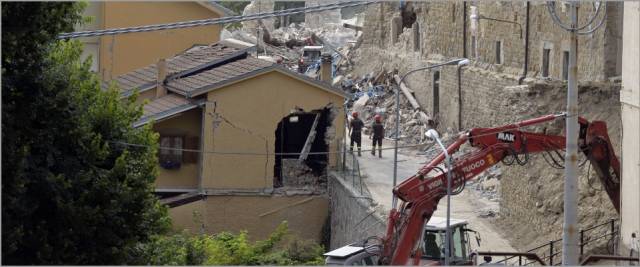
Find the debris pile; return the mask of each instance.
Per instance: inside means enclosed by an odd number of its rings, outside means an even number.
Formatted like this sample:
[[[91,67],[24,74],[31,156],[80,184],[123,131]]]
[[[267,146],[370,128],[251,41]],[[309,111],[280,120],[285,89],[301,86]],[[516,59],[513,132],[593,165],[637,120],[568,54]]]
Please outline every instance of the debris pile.
[[[371,73],[358,78],[353,78],[351,74],[347,74],[345,78],[338,76],[339,84],[350,96],[347,106],[351,111],[358,112],[360,117],[365,123],[364,133],[369,134],[375,115],[382,115],[385,126],[385,137],[396,139],[396,114],[395,81],[393,72],[381,71],[377,73]],[[399,123],[400,127],[399,132],[399,140],[405,144],[414,144],[423,143],[426,139],[425,132],[429,129],[433,127],[433,123],[420,108],[416,108],[406,96],[401,93],[400,98]],[[339,69],[348,69],[344,64],[349,64],[346,59],[341,65],[338,65]]]
[[[483,197],[491,201],[499,202],[501,198],[500,197],[501,186],[500,185],[500,181],[502,174],[501,169],[497,165],[488,169],[484,172],[478,175],[475,179],[471,180],[467,183],[470,187],[477,192]]]

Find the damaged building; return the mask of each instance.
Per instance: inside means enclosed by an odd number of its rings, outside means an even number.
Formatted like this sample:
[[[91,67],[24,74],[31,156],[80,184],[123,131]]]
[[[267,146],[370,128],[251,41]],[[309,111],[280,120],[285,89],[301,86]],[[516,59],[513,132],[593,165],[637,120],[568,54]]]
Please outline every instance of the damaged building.
[[[122,98],[137,94],[139,103],[144,103],[144,115],[133,125],[140,128],[150,123],[159,136],[159,173],[156,180],[156,191],[171,208],[170,213],[175,229],[189,229],[193,232],[249,231],[254,239],[265,238],[282,221],[288,221],[291,231],[306,239],[321,240],[321,230],[328,214],[328,200],[326,194],[326,173],[340,162],[338,147],[344,136],[344,93],[324,81],[312,79],[289,70],[275,63],[255,58],[255,46],[235,40],[228,39],[210,45],[196,46],[173,57],[119,76],[112,81],[121,91]],[[322,68],[331,68],[328,63]]]
[[[352,75],[359,77],[379,77],[396,72],[401,75],[411,70],[460,58],[471,59],[467,66],[445,66],[416,74],[404,80],[423,111],[434,120],[436,129],[450,135],[474,127],[494,127],[542,115],[563,112],[566,107],[566,82],[568,71],[569,33],[553,23],[544,2],[501,2],[497,1],[437,2],[386,2],[367,6],[362,43],[353,53]],[[561,237],[563,170],[551,169],[541,157],[532,157],[526,166],[501,166],[501,195],[495,199],[500,202],[501,212],[495,222],[503,227],[513,245],[521,250]],[[620,86],[622,42],[622,3],[606,2],[600,8],[606,8],[603,26],[589,35],[579,35],[578,56],[580,115],[590,120],[606,121],[616,154],[621,155]],[[580,196],[579,225],[586,228],[619,217],[591,174],[586,163],[580,169]],[[418,110],[412,109],[410,103],[403,99],[401,103],[401,125],[414,121]],[[589,3],[580,6],[580,23],[586,23],[588,15],[599,6]],[[562,134],[564,123],[559,122],[547,125],[548,133]],[[567,20],[570,10],[561,3],[557,3],[556,9],[561,19]],[[395,121],[394,108],[387,105],[387,121]],[[412,133],[401,133],[401,138],[411,139]]]

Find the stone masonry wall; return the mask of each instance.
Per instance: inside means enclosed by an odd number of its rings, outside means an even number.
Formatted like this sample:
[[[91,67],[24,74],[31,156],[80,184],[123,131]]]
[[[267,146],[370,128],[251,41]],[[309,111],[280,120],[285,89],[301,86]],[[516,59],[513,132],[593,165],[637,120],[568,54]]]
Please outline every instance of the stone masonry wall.
[[[524,49],[517,25],[481,20],[478,29],[478,57],[468,66],[461,68],[462,128],[493,127],[553,113],[564,112],[566,105],[566,82],[560,82],[562,67],[562,50],[568,48],[568,33],[553,24],[543,4],[531,2],[529,72],[522,86],[518,85],[523,63]],[[416,35],[406,28],[401,32],[397,43],[390,43],[390,20],[399,14],[397,4],[389,3],[368,6],[363,44],[355,53],[354,60],[355,64],[354,75],[397,69],[401,75],[413,69],[439,63],[462,56],[462,49],[458,46],[462,41],[462,3],[421,2],[416,4],[420,48],[417,52],[408,45]],[[526,166],[505,166],[498,164],[503,172],[502,184],[501,217],[498,221],[514,246],[521,250],[558,238],[561,234],[563,171],[551,168],[540,155],[532,155]],[[615,151],[620,157],[620,116],[619,85],[606,81],[609,77],[619,75],[619,44],[620,3],[608,3],[608,18],[604,26],[593,34],[579,37],[579,47],[580,115],[589,120],[603,120],[608,124]],[[433,116],[433,79],[435,71],[440,71],[438,130],[457,133],[459,108],[457,66],[446,66],[441,68],[416,73],[405,80],[426,113]],[[617,217],[607,196],[601,189],[594,170],[586,163],[580,170],[579,226],[586,227]],[[516,21],[524,26],[525,6],[523,2],[477,2],[480,14],[492,18]],[[552,48],[550,74],[553,81],[538,80],[544,41]],[[553,123],[526,130],[542,132],[545,126],[549,134],[562,134],[565,121],[559,120]],[[496,40],[503,40],[504,64],[494,64]],[[583,21],[586,17],[588,7],[582,7],[579,12]],[[567,12],[558,7],[561,16],[567,16]],[[469,43],[472,35],[468,33]]]
[[[335,173],[329,175],[328,187],[330,199],[330,211],[331,231],[330,250],[334,249],[356,242],[360,242],[371,236],[384,236],[386,229],[386,220],[379,215],[380,214],[371,204],[370,200],[356,193],[353,188]]]
[[[521,75],[524,61],[526,6],[524,2],[494,2],[483,1],[475,3],[467,2],[467,58],[487,63],[496,63],[496,41],[502,41],[503,63],[497,65],[496,71],[508,71],[516,75]],[[416,12],[422,56],[442,55],[447,58],[463,57],[463,4],[459,2],[411,2]],[[607,2],[607,18],[603,26],[592,34],[579,36],[578,67],[579,80],[604,80],[610,77],[620,75],[620,65],[617,61],[621,54],[621,33],[622,3]],[[543,2],[530,2],[530,28],[528,77],[541,77],[541,72],[543,48],[551,48],[549,71],[550,79],[562,79],[563,52],[569,50],[569,33],[554,24]],[[370,5],[366,11],[364,47],[373,46],[380,48],[393,48],[391,33],[392,18],[400,16],[399,3],[385,2],[381,4]],[[516,24],[483,19],[479,20],[476,29],[472,29],[470,17],[473,4],[480,15],[489,18],[515,22]],[[590,4],[582,4],[578,10],[580,23],[584,24],[593,8]],[[558,3],[557,13],[564,22],[568,21],[569,10]],[[471,41],[474,36],[477,41],[476,53],[472,53]]]

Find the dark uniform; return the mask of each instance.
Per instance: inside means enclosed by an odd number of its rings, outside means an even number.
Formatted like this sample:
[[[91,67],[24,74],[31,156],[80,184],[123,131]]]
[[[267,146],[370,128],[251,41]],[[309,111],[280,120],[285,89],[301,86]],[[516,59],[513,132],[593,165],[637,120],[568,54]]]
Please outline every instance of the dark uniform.
[[[350,123],[350,133],[351,131],[350,137],[351,141],[350,142],[350,151],[353,152],[353,148],[354,142],[357,144],[358,150],[358,154],[360,157],[361,153],[361,132],[364,125],[363,121],[358,118],[353,118]]]
[[[372,126],[373,133],[372,136],[373,141],[372,148],[372,152],[371,150],[372,155],[375,155],[375,151],[376,145],[377,144],[379,148],[379,157],[381,157],[382,144],[382,140],[384,137],[384,125],[380,122],[374,122]]]

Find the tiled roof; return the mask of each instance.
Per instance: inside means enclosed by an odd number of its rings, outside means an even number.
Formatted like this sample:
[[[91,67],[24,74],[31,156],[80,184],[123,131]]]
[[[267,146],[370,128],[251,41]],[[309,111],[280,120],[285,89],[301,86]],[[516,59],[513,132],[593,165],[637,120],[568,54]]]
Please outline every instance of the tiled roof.
[[[167,85],[169,89],[177,93],[187,96],[192,96],[209,88],[213,88],[244,77],[265,68],[272,67],[275,63],[251,57],[240,59],[194,75],[170,81]]]
[[[208,46],[202,46],[193,48],[182,54],[176,56],[167,60],[167,78],[169,79],[203,69],[232,57],[238,56],[240,54],[247,53],[243,49],[219,43],[216,43]],[[131,93],[133,89],[145,90],[156,86],[157,74],[156,63],[148,66],[119,76],[113,80],[119,87],[123,94],[127,95]]]
[[[134,128],[145,124],[152,120],[159,120],[166,117],[197,107],[199,103],[190,100],[182,96],[175,94],[170,93],[166,95],[159,98],[157,98],[146,104],[143,108],[143,116],[134,124]]]

